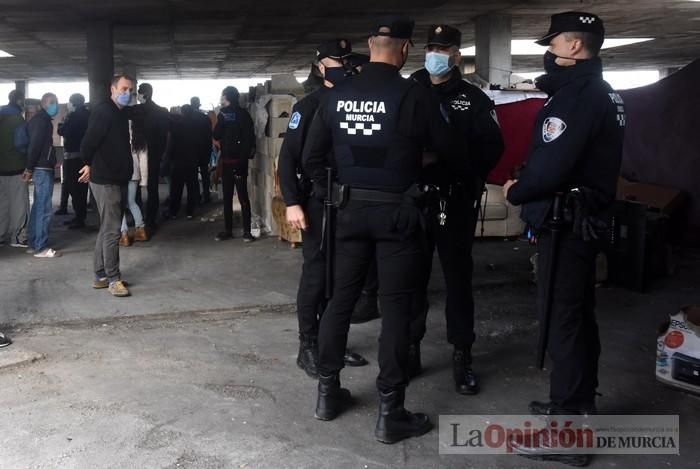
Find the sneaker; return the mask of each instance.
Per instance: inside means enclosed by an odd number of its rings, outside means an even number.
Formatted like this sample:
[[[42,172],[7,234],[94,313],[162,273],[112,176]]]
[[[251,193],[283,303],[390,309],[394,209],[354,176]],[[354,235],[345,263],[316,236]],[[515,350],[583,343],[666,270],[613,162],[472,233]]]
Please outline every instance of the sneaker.
[[[20,248],[28,248],[28,245],[26,241],[22,242],[23,241],[19,241],[10,244],[11,247]]]
[[[109,282],[107,277],[102,277],[100,278],[96,278],[93,283],[92,287],[95,289],[104,289],[109,287]]]
[[[61,254],[56,251],[55,250],[50,248],[47,248],[43,250],[34,254],[35,259],[36,258],[52,258],[61,257]]]
[[[257,239],[250,233],[244,233],[243,238],[244,242],[248,243],[251,242],[255,241]]]
[[[6,337],[4,333],[0,332],[0,348],[8,346],[13,342],[8,338]]]
[[[231,239],[233,238],[233,236],[231,232],[229,232],[223,231],[225,232],[220,232],[215,238],[216,241],[221,241]]]
[[[188,220],[192,220],[193,218],[193,216],[191,215],[186,215],[186,219]]]
[[[130,293],[123,281],[119,280],[109,284],[108,289],[111,294],[116,297],[126,297],[130,296]]]

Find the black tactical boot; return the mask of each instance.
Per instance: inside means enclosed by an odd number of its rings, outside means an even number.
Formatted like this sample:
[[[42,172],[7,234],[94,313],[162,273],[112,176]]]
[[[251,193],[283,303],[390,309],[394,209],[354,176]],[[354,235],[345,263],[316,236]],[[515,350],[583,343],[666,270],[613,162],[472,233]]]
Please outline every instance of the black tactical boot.
[[[318,365],[318,345],[316,337],[308,337],[300,336],[300,342],[297,360],[297,365],[306,372],[309,377],[318,378],[317,363]]]
[[[319,373],[318,395],[315,416],[316,419],[327,421],[334,419],[352,404],[352,398],[349,390],[340,387],[339,375],[337,373],[329,376],[324,376]]]
[[[473,395],[479,393],[479,386],[476,377],[471,368],[471,352],[467,349],[461,349],[455,348],[453,355],[453,373],[456,389],[457,392],[464,395]]]
[[[380,317],[379,312],[377,294],[363,291],[355,306],[351,319],[351,324],[358,324],[370,321]]]
[[[413,379],[422,373],[421,353],[420,348],[420,341],[409,345],[408,354],[408,365],[409,379]]]
[[[392,444],[407,438],[420,436],[431,430],[433,426],[427,415],[420,413],[412,413],[404,409],[405,389],[391,391],[388,393],[379,392],[379,414],[375,432],[375,436],[378,441],[388,444]]]

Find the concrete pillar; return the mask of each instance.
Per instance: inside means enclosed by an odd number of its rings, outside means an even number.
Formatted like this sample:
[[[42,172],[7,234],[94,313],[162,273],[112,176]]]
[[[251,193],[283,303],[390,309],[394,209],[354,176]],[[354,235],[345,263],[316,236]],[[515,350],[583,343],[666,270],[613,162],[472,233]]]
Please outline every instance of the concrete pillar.
[[[476,73],[491,83],[500,85],[504,87],[510,85],[510,76],[512,72],[511,42],[512,36],[512,19],[510,15],[493,15],[481,15],[475,19],[476,57]]]
[[[663,68],[659,70],[659,79],[663,79],[673,74],[679,70],[680,70],[680,67],[666,67],[668,68]]]
[[[87,22],[87,59],[88,79],[90,87],[90,95],[89,100],[92,105],[110,98],[110,86],[114,73],[113,44],[113,35],[112,24],[107,21],[100,20]]]
[[[26,80],[16,80],[15,83],[15,89],[22,92],[26,99],[28,96],[28,81]]]

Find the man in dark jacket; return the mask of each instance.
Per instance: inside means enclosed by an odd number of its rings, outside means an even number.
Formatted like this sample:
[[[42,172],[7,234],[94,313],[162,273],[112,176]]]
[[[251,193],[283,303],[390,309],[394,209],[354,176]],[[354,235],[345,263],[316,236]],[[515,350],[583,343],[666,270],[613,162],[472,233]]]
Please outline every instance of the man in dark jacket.
[[[221,100],[222,108],[219,113],[213,134],[213,138],[219,141],[221,145],[222,177],[224,204],[225,230],[217,235],[216,240],[224,240],[232,238],[233,201],[234,189],[237,194],[242,211],[243,225],[243,238],[245,242],[250,242],[255,240],[251,233],[251,208],[247,188],[248,166],[248,160],[254,157],[256,149],[254,127],[253,122],[248,111],[241,107],[239,103],[239,92],[235,87],[229,86],[223,90]]]
[[[210,176],[209,167],[212,151],[212,123],[208,116],[200,111],[201,104],[199,97],[192,97],[190,101],[193,112],[191,113],[192,122],[188,125],[189,131],[193,133],[197,142],[196,148],[197,160],[202,185],[199,199],[201,203],[209,203],[211,199],[210,192]]]
[[[131,152],[128,116],[124,110],[130,103],[134,87],[134,80],[128,76],[120,75],[113,79],[111,89],[111,99],[96,106],[91,113],[87,130],[81,145],[81,157],[85,165],[80,171],[80,182],[89,183],[97,204],[100,221],[100,230],[97,237],[94,255],[94,268],[95,278],[92,288],[99,289],[108,288],[111,294],[118,297],[124,297],[130,294],[121,277],[119,262],[119,240],[121,235],[122,209],[122,191],[127,185],[133,174],[133,160]]]
[[[172,140],[167,157],[170,169],[170,199],[169,208],[164,214],[164,218],[173,219],[177,217],[181,204],[183,188],[187,186],[187,198],[186,217],[191,220],[196,205],[199,192],[197,182],[197,169],[198,159],[197,146],[202,144],[197,139],[196,127],[198,120],[190,105],[183,105],[181,109],[183,115],[175,114],[171,117]]]
[[[148,155],[148,179],[147,183],[148,197],[146,207],[146,224],[150,231],[154,231],[159,207],[159,185],[161,164],[167,150],[170,136],[170,124],[168,111],[164,108],[157,105],[153,100],[153,87],[148,83],[142,83],[138,89],[138,100],[140,105],[134,107],[132,117],[142,119],[146,135]]]
[[[23,115],[24,97],[22,92],[14,90],[9,94],[9,104],[0,108],[0,246],[8,237],[11,247],[26,248],[26,244],[29,203],[28,184],[23,178],[23,174],[27,165],[26,156],[28,139],[26,125]]]
[[[538,267],[538,298],[540,317],[544,318],[546,302],[552,298],[546,345],[551,361],[549,402],[532,401],[528,408],[532,414],[595,414],[600,343],[595,314],[595,262],[600,246],[597,242],[604,212],[614,202],[621,163],[626,118],[623,99],[602,78],[602,63],[598,55],[604,40],[603,21],[595,15],[582,12],[567,12],[552,16],[550,31],[538,43],[549,47],[544,57],[545,75],[536,80],[536,85],[551,97],[537,116],[527,164],[517,180],[510,180],[504,186],[504,194],[510,203],[523,206],[521,217],[537,233]],[[549,445],[534,448],[515,443],[513,450],[517,453],[539,459],[556,460],[578,466],[585,466],[590,458],[584,454],[566,454],[566,450],[556,451]],[[557,198],[570,201],[571,221],[554,231],[552,221]]]
[[[80,146],[88,125],[89,112],[85,105],[85,97],[81,94],[72,94],[69,99],[68,108],[69,112],[64,121],[58,127],[58,134],[62,136],[64,141],[64,155],[63,168],[64,184],[71,199],[75,215],[74,219],[66,223],[70,229],[83,228],[86,216],[87,196],[88,185],[78,183],[79,172],[83,164],[80,155]]]
[[[58,113],[58,103],[56,95],[52,93],[46,93],[41,100],[41,108],[28,123],[29,144],[25,174],[25,180],[33,179],[34,185],[34,202],[30,214],[28,240],[29,252],[40,258],[51,258],[59,256],[56,251],[47,247],[49,226],[52,216],[52,200],[56,160],[55,149],[53,143],[53,119]]]
[[[474,324],[474,301],[472,293],[472,278],[473,268],[472,249],[481,196],[486,178],[501,157],[504,145],[493,102],[478,88],[464,81],[459,70],[461,38],[461,31],[447,25],[432,25],[429,31],[426,47],[426,67],[414,73],[411,78],[432,91],[440,101],[442,112],[448,117],[451,136],[450,155],[444,155],[425,167],[421,183],[428,188],[427,211],[427,242],[426,274],[416,302],[415,318],[411,325],[410,371],[413,376],[421,372],[420,343],[425,333],[428,308],[427,293],[434,251],[437,247],[447,289],[446,311],[447,341],[453,345],[453,376],[457,393],[474,395],[480,388],[471,367],[471,348],[475,339]]]

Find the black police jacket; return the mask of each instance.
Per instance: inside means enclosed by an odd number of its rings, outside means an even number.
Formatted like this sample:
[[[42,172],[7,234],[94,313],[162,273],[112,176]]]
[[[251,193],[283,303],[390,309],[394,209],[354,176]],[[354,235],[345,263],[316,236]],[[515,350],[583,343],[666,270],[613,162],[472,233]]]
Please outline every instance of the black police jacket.
[[[411,75],[412,79],[434,92],[440,101],[442,112],[448,116],[451,140],[450,157],[439,158],[442,162],[425,167],[422,183],[440,185],[452,183],[462,183],[475,189],[475,195],[479,195],[482,185],[501,157],[504,149],[504,144],[493,101],[479,88],[464,81],[459,70],[455,66],[448,81],[434,86],[426,69],[419,70]]]
[[[281,192],[286,206],[300,205],[308,195],[308,187],[302,187],[300,176],[302,180],[311,179],[304,175],[302,167],[302,152],[312,122],[320,103],[328,88],[323,87],[316,90],[294,105],[288,128],[280,152],[278,163],[278,173]]]
[[[397,67],[383,63],[368,63],[363,68],[362,73],[329,90],[313,121],[303,152],[302,161],[304,172],[310,176],[315,183],[322,184],[326,176],[325,167],[336,166],[339,183],[349,186],[393,192],[401,192],[420,180],[423,150],[441,150],[450,143],[446,124],[440,113],[438,105],[427,90],[413,81],[402,78]],[[335,164],[328,161],[330,154],[334,155]]]
[[[538,81],[538,85],[551,96],[537,116],[526,167],[522,170],[519,180],[508,191],[508,200],[515,205],[523,205],[522,219],[535,229],[541,228],[550,215],[553,199],[557,192],[566,192],[576,187],[587,187],[594,196],[588,200],[588,212],[594,215],[608,208],[615,199],[618,175],[620,171],[625,125],[625,113],[623,100],[602,77],[602,64],[599,57],[579,63],[555,75],[546,75]]]

